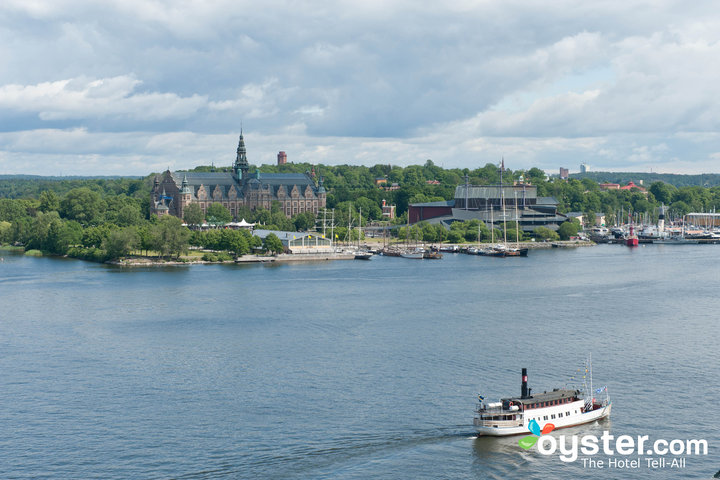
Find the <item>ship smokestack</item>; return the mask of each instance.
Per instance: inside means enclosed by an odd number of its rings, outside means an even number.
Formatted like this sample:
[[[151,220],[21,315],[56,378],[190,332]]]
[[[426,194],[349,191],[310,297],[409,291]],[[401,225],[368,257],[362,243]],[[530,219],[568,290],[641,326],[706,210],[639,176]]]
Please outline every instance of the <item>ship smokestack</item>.
[[[522,368],[522,377],[521,398],[523,399],[528,398],[528,386],[527,379],[528,381],[527,372],[527,368]]]
[[[664,204],[660,207],[658,219],[658,229],[660,233],[664,232],[664,209],[665,211]]]

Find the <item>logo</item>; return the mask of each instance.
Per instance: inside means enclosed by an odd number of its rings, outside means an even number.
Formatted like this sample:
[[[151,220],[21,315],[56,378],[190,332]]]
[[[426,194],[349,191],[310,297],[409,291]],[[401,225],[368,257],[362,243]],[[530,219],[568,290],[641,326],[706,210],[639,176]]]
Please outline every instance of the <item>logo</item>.
[[[547,434],[551,432],[555,429],[554,425],[550,423],[546,424],[541,430],[539,425],[535,419],[533,419],[529,422],[528,429],[533,435],[526,436],[522,438],[518,441],[520,447],[526,450],[528,450],[533,447],[541,436]]]

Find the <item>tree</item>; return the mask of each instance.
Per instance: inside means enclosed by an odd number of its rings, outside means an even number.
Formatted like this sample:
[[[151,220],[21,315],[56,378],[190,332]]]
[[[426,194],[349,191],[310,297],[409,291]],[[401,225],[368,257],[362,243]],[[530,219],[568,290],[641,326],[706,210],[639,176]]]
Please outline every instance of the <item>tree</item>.
[[[97,224],[102,220],[107,203],[101,198],[100,194],[85,187],[80,187],[69,191],[60,203],[60,214],[65,218],[75,220],[84,225],[92,225]]]
[[[304,212],[296,215],[292,220],[296,231],[307,231],[315,226],[315,214],[311,212]]]
[[[153,235],[155,236],[157,248],[163,257],[173,254],[178,258],[182,253],[187,251],[189,244],[190,231],[182,225],[182,221],[178,218],[170,215],[166,215],[159,219],[157,223],[154,227]]]
[[[137,248],[140,244],[140,237],[137,231],[134,227],[126,227],[124,228],[111,230],[108,236],[103,243],[103,248],[107,253],[108,259],[116,259],[127,255],[133,250]]]
[[[206,218],[208,223],[216,225],[229,223],[233,219],[231,214],[226,207],[219,203],[214,203],[207,207],[206,214]]]
[[[128,226],[139,225],[143,220],[141,212],[139,206],[136,204],[125,204],[117,213],[116,224],[120,226]]]
[[[550,240],[559,240],[559,235],[552,230],[548,228],[543,226],[538,226],[540,227],[535,228],[534,232],[535,238],[541,241]]]
[[[204,217],[201,207],[196,203],[190,203],[184,210],[183,215],[183,219],[186,224],[193,226],[198,226],[202,224]]]
[[[284,250],[283,245],[280,239],[274,234],[270,233],[265,237],[264,242],[264,247],[266,251],[271,252],[275,254],[280,253]]]
[[[50,190],[46,190],[41,193],[39,197],[40,203],[39,209],[43,212],[55,211],[59,210],[60,203],[59,199],[57,195],[54,191]]]
[[[561,224],[557,232],[562,240],[567,240],[571,237],[577,235],[580,228],[579,222],[575,221],[566,221]]]

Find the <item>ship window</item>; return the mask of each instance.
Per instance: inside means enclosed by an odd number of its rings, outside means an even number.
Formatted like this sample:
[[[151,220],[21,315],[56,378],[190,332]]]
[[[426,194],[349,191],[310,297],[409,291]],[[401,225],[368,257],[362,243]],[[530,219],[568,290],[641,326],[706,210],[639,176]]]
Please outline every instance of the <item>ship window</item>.
[[[543,418],[544,420],[548,420],[548,416],[544,416]]]
[[[562,418],[563,417],[563,413],[561,411],[558,415],[559,418]]]
[[[568,410],[566,413],[566,416],[569,416],[570,414],[570,413]]]
[[[576,415],[578,412],[578,410],[575,410]]]
[[[555,413],[554,415],[553,413],[551,416],[551,419],[555,419],[556,417]]]

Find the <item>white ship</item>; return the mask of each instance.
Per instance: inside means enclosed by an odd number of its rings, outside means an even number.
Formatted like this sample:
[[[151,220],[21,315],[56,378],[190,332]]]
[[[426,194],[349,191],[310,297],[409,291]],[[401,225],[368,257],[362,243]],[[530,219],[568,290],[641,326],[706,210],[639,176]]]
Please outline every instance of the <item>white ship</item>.
[[[556,429],[587,423],[610,416],[611,404],[606,386],[593,391],[591,379],[589,387],[584,388],[590,393],[585,396],[581,390],[559,389],[533,394],[527,383],[527,368],[522,368],[522,378],[521,395],[517,397],[505,398],[493,403],[486,403],[483,396],[478,395],[479,401],[474,419],[474,425],[479,436],[504,436],[530,433],[529,424],[533,419],[541,426],[551,423]],[[600,399],[595,396],[604,393],[604,398]]]

